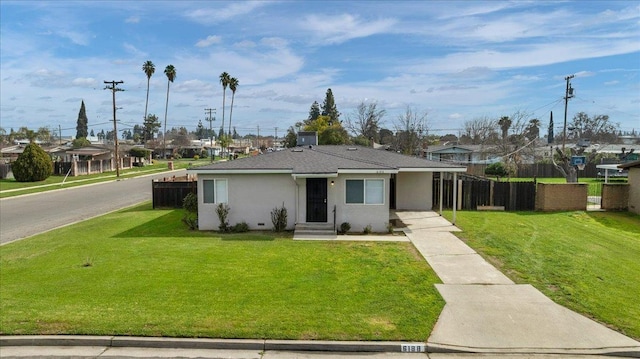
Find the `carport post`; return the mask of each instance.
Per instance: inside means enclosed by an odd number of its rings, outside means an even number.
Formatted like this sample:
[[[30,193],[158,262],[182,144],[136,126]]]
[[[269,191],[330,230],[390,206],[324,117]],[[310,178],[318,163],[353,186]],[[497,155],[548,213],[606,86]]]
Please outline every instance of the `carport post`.
[[[457,173],[453,171],[453,185],[454,183],[453,190],[453,213],[452,224],[455,225],[456,220],[457,200]]]
[[[443,208],[443,178],[444,172],[441,171],[440,173],[439,184],[439,212],[440,216],[442,216]]]

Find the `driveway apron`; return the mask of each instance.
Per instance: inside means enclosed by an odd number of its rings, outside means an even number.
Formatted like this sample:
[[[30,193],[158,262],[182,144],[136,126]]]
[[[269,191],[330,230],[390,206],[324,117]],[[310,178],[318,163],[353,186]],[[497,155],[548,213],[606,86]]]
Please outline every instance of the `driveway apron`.
[[[436,285],[446,304],[427,343],[429,351],[452,351],[486,353],[513,353],[602,354],[640,357],[640,343],[553,302],[532,286],[515,284],[463,242],[450,232],[461,231],[435,212],[415,212],[403,211],[395,214],[406,226],[405,233],[443,282]]]

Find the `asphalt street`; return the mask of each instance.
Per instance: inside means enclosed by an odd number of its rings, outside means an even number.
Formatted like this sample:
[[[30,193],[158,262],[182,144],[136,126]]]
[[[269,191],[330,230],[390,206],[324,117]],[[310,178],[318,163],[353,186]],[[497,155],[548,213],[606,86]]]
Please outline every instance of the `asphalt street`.
[[[184,175],[185,170],[106,182],[91,185],[67,188],[28,195],[12,197],[0,200],[0,245],[24,238],[56,228],[81,221],[152,199],[152,179],[159,178]]]

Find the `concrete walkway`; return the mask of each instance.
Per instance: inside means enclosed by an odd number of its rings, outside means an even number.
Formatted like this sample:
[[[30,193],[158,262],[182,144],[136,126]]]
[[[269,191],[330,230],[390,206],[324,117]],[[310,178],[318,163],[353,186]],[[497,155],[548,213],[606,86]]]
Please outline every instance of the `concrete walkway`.
[[[397,217],[407,226],[406,234],[444,283],[436,286],[446,304],[427,343],[428,351],[453,351],[483,353],[587,354],[623,355],[640,358],[640,343],[555,303],[530,285],[517,285],[487,262],[472,249],[450,232],[460,230],[434,212],[396,212]]]

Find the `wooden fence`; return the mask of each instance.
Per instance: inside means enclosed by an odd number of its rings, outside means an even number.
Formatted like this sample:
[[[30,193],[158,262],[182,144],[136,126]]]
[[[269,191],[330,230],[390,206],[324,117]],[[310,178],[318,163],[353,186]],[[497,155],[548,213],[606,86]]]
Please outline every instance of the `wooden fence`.
[[[152,188],[153,208],[182,208],[184,198],[190,193],[197,194],[197,181],[187,176],[152,181]]]
[[[498,182],[490,180],[476,178],[469,176],[460,176],[458,186],[458,208],[464,210],[477,210],[479,206],[503,206],[506,211],[529,211],[535,209],[536,186],[534,182]],[[443,208],[453,208],[453,180],[445,178],[443,181]],[[434,175],[433,186],[433,196],[432,198],[433,208],[439,208],[439,193],[440,181],[438,177]]]

